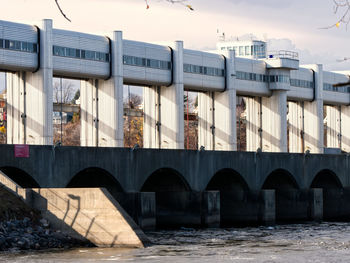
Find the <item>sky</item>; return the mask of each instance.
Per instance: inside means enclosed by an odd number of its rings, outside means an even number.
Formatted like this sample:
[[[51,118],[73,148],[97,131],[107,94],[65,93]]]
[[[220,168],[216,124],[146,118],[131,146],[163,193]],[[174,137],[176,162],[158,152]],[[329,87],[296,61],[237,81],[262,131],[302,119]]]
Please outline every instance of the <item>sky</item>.
[[[347,31],[345,26],[329,29],[319,29],[336,23],[342,13],[334,14],[333,0],[202,0],[188,0],[196,11],[191,11],[181,4],[173,4],[160,0],[149,0],[150,9],[146,9],[145,0],[59,0],[62,8],[72,22],[65,20],[56,7],[54,0],[0,0],[1,8],[1,14],[0,19],[31,24],[39,24],[41,19],[48,18],[53,19],[53,27],[102,35],[108,35],[115,30],[123,30],[123,38],[141,41],[159,43],[179,40],[183,40],[185,48],[204,50],[214,49],[218,38],[218,32],[225,32],[226,39],[247,34],[251,34],[262,40],[268,39],[271,49],[285,49],[297,51],[302,64],[317,63],[324,64],[325,70],[350,70],[350,60],[343,62],[336,61],[345,57],[350,57],[350,27]]]

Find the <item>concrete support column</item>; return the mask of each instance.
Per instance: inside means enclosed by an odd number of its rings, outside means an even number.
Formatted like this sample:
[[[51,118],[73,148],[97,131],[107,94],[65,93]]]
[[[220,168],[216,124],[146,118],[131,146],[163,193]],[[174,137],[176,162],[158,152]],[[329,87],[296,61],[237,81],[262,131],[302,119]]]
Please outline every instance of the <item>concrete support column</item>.
[[[287,90],[273,90],[271,97],[262,97],[262,128],[263,132],[262,139],[262,150],[269,152],[287,152]]]
[[[53,96],[52,81],[53,75],[52,52],[52,20],[43,20],[40,30],[40,66],[37,71],[32,73],[28,72],[7,73],[7,88],[8,96],[7,100],[8,110],[8,129],[7,142],[10,144],[26,144],[49,145],[53,145]]]
[[[326,110],[326,114],[327,124],[326,129],[327,127],[327,147],[334,148],[340,148],[341,146],[341,111],[339,106],[325,106]]]
[[[112,69],[111,76],[108,80],[85,80],[81,82],[81,146],[87,146],[118,147],[123,147],[123,64],[122,51],[123,53],[122,38],[122,32],[116,30],[113,34],[111,57],[112,64],[111,71]]]
[[[275,190],[261,190],[261,199],[262,205],[261,203],[260,213],[259,217],[262,224],[265,225],[274,225],[276,220],[276,211],[275,194]]]
[[[300,153],[304,152],[304,106],[303,102],[288,102],[288,121],[289,125],[288,129],[289,139],[289,152]]]
[[[308,67],[313,70],[314,78],[314,100],[310,102],[304,102],[304,133],[305,147],[305,151],[308,150],[312,153],[323,153],[324,149],[324,135],[323,112],[323,69],[322,65],[312,65]]]
[[[310,189],[309,194],[309,208],[310,206],[309,213],[309,219],[315,221],[322,221],[323,219],[323,189],[319,188],[313,188],[315,189]]]
[[[245,98],[246,106],[246,145],[247,151],[255,151],[259,148],[262,148],[262,128],[261,123],[262,119],[261,110],[261,98],[257,97],[252,98],[248,97],[250,98]]]
[[[202,198],[201,225],[204,227],[211,227],[216,228],[220,227],[220,192],[218,191],[204,191],[202,194]]]
[[[150,148],[177,149],[184,149],[184,101],[183,66],[183,41],[176,41],[173,47],[173,82],[171,86],[167,87],[146,87],[144,90],[144,116],[144,148]]]
[[[226,54],[227,59],[226,68],[226,90],[222,92],[215,92],[199,93],[198,98],[198,119],[199,117],[198,129],[199,137],[198,135],[199,147],[202,146],[209,150],[220,150],[233,151],[237,150],[236,107],[236,92],[234,80],[235,72],[235,55],[233,51],[231,51]]]
[[[350,106],[341,106],[341,150],[346,152],[350,152]]]

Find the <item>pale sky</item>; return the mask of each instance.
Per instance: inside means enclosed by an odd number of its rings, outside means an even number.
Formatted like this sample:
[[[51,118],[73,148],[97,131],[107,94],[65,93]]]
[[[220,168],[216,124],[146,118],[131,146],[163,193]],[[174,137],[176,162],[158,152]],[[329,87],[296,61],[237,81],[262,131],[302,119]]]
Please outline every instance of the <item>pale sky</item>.
[[[334,24],[340,16],[333,13],[333,0],[195,0],[188,0],[196,11],[192,12],[181,5],[175,5],[159,0],[149,0],[150,7],[147,11],[144,0],[59,0],[63,9],[72,22],[66,21],[60,14],[53,0],[0,0],[1,8],[0,20],[6,20],[34,24],[45,18],[53,19],[54,27],[64,29],[104,35],[116,30],[122,30],[124,38],[148,42],[158,42],[183,40],[185,48],[206,50],[214,49],[217,39],[217,30],[224,32],[227,37],[248,34],[252,34],[261,39],[271,39],[270,44],[277,49],[293,49],[299,52],[301,63],[323,63],[326,70],[350,70],[350,61],[340,63],[335,60],[350,56],[350,29],[346,31],[345,26],[324,30],[318,28]]]

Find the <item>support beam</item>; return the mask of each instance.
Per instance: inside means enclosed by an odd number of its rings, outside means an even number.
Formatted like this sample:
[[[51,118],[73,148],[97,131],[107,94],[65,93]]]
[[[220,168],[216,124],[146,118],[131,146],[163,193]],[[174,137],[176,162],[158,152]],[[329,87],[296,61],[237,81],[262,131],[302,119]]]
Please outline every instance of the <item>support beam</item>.
[[[198,141],[199,147],[202,146],[209,150],[218,150],[233,151],[237,150],[236,109],[236,102],[235,75],[235,55],[233,51],[231,51],[225,56],[227,57],[226,70],[226,90],[222,92],[215,92],[199,93],[198,98],[198,134],[199,132]]]
[[[262,149],[262,127],[261,120],[262,122],[261,107],[261,98],[257,97],[247,97],[246,99],[245,97],[246,109],[246,131],[247,151],[253,151],[255,152],[258,148]]]
[[[262,150],[269,152],[287,152],[287,91],[283,90],[274,90],[271,97],[268,98],[264,97],[262,99],[262,128],[263,132],[262,139]]]
[[[183,41],[176,41],[173,47],[173,83],[168,87],[150,87],[144,89],[144,103],[145,107],[144,112],[144,148],[150,148],[175,149],[184,149],[184,101],[183,66]]]
[[[341,111],[339,106],[327,106],[329,105],[325,106],[326,112],[327,127],[326,125],[327,132],[327,147],[334,148],[340,148],[341,146]]]
[[[304,114],[305,124],[304,129],[305,147],[305,151],[309,151],[312,153],[323,153],[324,149],[324,136],[323,113],[323,69],[322,65],[311,65],[307,67],[313,71],[314,77],[314,100],[308,102],[304,101]]]
[[[111,58],[112,64],[111,78],[107,80],[83,80],[81,84],[81,146],[87,146],[118,147],[123,147],[123,66],[122,53],[123,49],[122,42],[122,32],[116,30],[113,34]]]
[[[8,128],[7,143],[12,144],[26,144],[49,145],[53,145],[53,96],[52,81],[53,75],[52,52],[52,20],[43,20],[40,30],[40,67],[38,71],[33,73],[27,72],[6,73],[8,98],[7,99],[8,111],[7,120]]]
[[[289,152],[298,153],[303,153],[304,151],[304,106],[303,102],[288,102],[288,119],[289,127],[288,125],[289,143]]]
[[[341,150],[346,152],[350,152],[350,106],[341,106],[341,146]]]

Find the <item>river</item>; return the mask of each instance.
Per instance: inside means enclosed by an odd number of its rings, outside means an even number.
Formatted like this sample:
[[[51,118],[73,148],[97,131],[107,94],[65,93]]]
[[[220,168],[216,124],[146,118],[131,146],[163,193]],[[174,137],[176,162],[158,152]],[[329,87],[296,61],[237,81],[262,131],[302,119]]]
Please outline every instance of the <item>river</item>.
[[[217,262],[289,262],[295,263],[300,262],[350,262],[350,223],[324,223],[320,224],[304,224],[280,225],[273,227],[243,228],[217,229],[205,229],[201,230],[187,229],[172,231],[160,231],[146,233],[155,245],[142,249],[123,249],[101,248],[77,249],[60,251],[28,252],[14,254],[8,253],[0,254],[0,261],[24,263],[35,262],[106,262],[110,261],[123,262],[182,262],[194,263]]]

